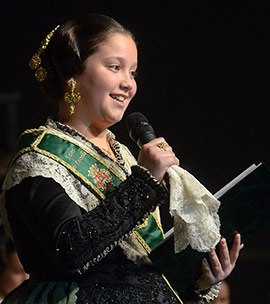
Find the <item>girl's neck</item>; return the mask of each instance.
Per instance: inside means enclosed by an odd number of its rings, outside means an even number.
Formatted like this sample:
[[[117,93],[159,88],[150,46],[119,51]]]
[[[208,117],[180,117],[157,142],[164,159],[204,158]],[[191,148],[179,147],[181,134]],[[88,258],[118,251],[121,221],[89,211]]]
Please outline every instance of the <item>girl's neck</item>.
[[[65,121],[58,118],[59,121],[64,124],[79,132],[81,134],[91,142],[98,146],[103,150],[104,148],[104,150],[108,149],[108,145],[107,138],[108,131],[105,127],[105,129],[101,129],[97,128],[90,124],[85,124],[82,122],[69,120]]]
[[[115,153],[110,144],[107,137],[108,133],[108,129],[99,130],[90,125],[88,127],[84,125],[80,124],[73,124],[69,122],[68,123],[62,122],[65,124],[69,126],[73,129],[79,132],[91,142],[93,143],[97,146],[106,154],[111,158],[114,159],[116,158]]]

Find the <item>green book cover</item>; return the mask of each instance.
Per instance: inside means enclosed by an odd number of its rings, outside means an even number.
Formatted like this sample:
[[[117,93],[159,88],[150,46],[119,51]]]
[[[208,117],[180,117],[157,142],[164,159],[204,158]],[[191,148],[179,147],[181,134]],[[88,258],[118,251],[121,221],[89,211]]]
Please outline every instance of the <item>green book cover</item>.
[[[241,234],[241,238],[243,242],[264,227],[270,225],[270,173],[265,164],[261,163],[257,165],[253,164],[215,194],[215,197],[220,200],[221,205],[218,211],[221,223],[221,235],[225,237],[229,246],[232,244],[234,235],[238,232]],[[174,243],[173,228],[165,234],[165,239],[151,252],[150,257],[152,261],[160,271],[167,279],[175,290],[180,294],[193,282],[201,275],[201,262],[202,258],[207,257],[207,253],[202,253],[194,250],[189,246],[181,252],[176,254],[174,252]]]

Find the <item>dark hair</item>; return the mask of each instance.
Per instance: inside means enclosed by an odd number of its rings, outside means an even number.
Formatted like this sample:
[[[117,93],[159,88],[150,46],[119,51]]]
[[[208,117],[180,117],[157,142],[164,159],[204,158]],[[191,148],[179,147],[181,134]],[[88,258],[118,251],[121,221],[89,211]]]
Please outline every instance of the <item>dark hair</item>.
[[[42,65],[47,71],[47,76],[45,80],[40,83],[43,95],[50,101],[57,103],[64,93],[64,82],[69,79],[83,72],[85,60],[92,54],[98,50],[99,45],[107,39],[111,35],[117,33],[122,33],[131,36],[135,42],[135,37],[129,30],[113,19],[105,15],[89,14],[90,15],[81,16],[65,22],[53,35],[46,49],[41,55]]]

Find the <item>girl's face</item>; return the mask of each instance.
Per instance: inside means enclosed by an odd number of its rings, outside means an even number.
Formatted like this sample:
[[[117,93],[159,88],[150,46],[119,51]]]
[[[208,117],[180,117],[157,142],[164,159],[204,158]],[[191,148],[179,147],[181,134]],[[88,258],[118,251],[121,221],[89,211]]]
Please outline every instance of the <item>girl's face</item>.
[[[81,95],[81,100],[76,106],[76,116],[82,123],[89,124],[98,129],[104,129],[112,125],[121,120],[126,109],[136,92],[136,83],[134,76],[137,66],[137,48],[132,38],[128,35],[118,33],[111,36],[101,44],[96,52],[86,59],[84,72],[76,78],[78,91]]]

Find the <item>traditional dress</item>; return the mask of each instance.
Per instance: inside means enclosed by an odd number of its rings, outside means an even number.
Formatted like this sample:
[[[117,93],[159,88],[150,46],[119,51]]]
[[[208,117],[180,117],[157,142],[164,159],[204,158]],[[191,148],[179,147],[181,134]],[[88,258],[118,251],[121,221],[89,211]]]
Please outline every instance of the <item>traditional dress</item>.
[[[26,272],[31,276],[2,302],[15,304],[26,303],[128,303],[182,303],[179,297],[172,289],[166,279],[155,269],[147,255],[164,237],[160,222],[158,207],[167,197],[167,190],[151,176],[147,170],[137,165],[135,160],[127,148],[115,140],[114,135],[108,130],[108,140],[116,155],[116,160],[112,159],[79,133],[67,126],[49,119],[44,126],[24,132],[19,139],[3,186],[1,209],[4,219],[7,210],[6,232],[11,234],[16,244],[19,256]]]

